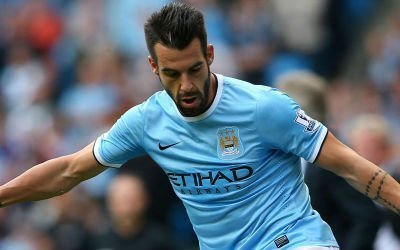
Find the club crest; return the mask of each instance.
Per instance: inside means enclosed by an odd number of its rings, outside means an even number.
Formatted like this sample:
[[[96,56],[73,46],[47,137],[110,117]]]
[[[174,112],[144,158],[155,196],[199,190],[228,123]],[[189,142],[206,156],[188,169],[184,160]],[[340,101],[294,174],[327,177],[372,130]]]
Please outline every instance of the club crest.
[[[239,157],[243,152],[243,146],[240,140],[239,133],[239,129],[236,127],[226,127],[222,128],[219,128],[217,132],[218,144],[218,155],[220,159],[230,160]]]

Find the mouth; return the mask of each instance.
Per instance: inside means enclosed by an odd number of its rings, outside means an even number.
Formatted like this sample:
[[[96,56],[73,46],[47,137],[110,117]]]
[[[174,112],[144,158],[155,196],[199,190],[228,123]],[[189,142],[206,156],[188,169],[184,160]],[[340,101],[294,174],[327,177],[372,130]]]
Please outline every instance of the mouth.
[[[187,109],[196,108],[197,106],[197,102],[198,98],[195,96],[191,96],[189,97],[183,97],[180,102],[182,107],[186,108]]]
[[[189,105],[195,102],[196,98],[197,97],[191,97],[189,98],[183,98],[182,101],[184,103],[188,105]]]

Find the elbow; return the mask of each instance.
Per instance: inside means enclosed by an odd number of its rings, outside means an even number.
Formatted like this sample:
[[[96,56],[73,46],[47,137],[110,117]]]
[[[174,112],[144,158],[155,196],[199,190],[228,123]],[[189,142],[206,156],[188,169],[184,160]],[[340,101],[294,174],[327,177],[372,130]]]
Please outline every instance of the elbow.
[[[361,160],[360,156],[351,150],[352,151],[349,151],[345,154],[341,154],[341,157],[333,158],[336,156],[332,156],[332,158],[332,159],[328,157],[328,159],[323,162],[321,162],[321,167],[327,170],[332,172],[337,175],[343,178],[348,182],[352,182],[356,181],[357,177],[357,169],[359,165]]]
[[[62,187],[59,191],[59,195],[63,194],[69,191],[74,187],[84,180],[82,177],[82,172],[79,167],[79,162],[74,155],[67,155],[69,156],[65,156],[67,163],[65,171],[63,173],[62,177],[64,185]]]
[[[357,168],[359,160],[357,156],[355,155],[354,154],[352,158],[345,161],[341,165],[336,168],[337,173],[336,174],[340,176],[346,180],[348,182],[353,183],[357,181]]]

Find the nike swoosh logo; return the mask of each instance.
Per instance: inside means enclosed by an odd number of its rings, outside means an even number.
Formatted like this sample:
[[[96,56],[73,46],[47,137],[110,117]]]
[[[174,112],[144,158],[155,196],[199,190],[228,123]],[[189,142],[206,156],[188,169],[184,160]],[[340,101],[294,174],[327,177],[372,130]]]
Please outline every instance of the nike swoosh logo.
[[[158,145],[160,150],[162,151],[167,149],[168,148],[169,148],[176,145],[180,143],[181,142],[177,142],[175,143],[163,146],[159,143]]]

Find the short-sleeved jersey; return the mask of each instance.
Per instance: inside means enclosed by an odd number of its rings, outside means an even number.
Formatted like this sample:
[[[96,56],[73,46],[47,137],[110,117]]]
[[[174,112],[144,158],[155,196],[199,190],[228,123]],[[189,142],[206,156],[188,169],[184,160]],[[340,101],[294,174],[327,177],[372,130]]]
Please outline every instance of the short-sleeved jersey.
[[[249,83],[216,74],[218,83],[216,96],[207,111],[196,117],[185,117],[181,115],[171,97],[164,91],[157,92],[146,101],[126,112],[111,129],[96,140],[94,148],[94,154],[97,160],[105,166],[118,167],[128,160],[139,155],[148,154],[165,171],[176,194],[183,202],[198,238],[201,249],[290,249],[300,246],[338,246],[330,228],[311,207],[309,194],[301,170],[300,157],[312,163],[317,157],[327,133],[327,128],[317,121],[307,116],[293,100],[285,94],[273,88],[253,85]]]

